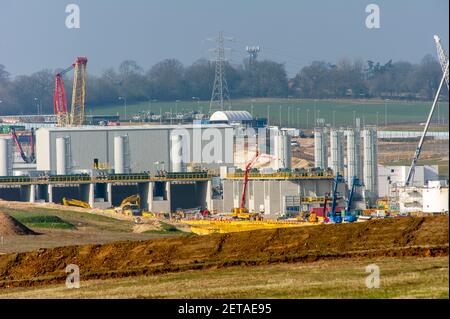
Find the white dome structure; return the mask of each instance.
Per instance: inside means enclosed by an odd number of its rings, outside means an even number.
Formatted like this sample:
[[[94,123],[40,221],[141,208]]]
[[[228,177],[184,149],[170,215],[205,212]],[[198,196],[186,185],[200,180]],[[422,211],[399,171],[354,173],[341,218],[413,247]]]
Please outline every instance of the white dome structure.
[[[218,111],[214,113],[213,113],[210,118],[210,122],[214,122],[229,123],[227,124],[234,123],[238,123],[249,122],[253,120],[252,115],[247,111]]]

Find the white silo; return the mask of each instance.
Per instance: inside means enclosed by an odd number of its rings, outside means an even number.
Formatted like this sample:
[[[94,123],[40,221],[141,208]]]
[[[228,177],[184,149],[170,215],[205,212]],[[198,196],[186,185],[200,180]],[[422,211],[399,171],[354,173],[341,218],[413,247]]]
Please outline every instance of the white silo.
[[[330,139],[331,161],[330,166],[334,173],[340,172],[338,173],[343,174],[344,168],[344,162],[342,142],[342,137],[343,135],[341,131],[334,129],[333,128],[330,132]]]
[[[321,127],[314,129],[314,149],[315,163],[315,167],[318,167],[324,169],[328,168],[328,150],[327,139],[326,135],[325,128]]]
[[[171,135],[170,139],[171,141],[170,162],[171,160],[171,172],[182,172],[184,171],[183,166],[183,145],[182,147],[183,140],[183,136],[181,135]]]
[[[59,175],[66,175],[68,172],[67,157],[68,153],[67,148],[67,139],[63,137],[58,137],[55,142],[56,146],[56,174]]]
[[[8,138],[0,138],[0,176],[11,176],[12,174],[13,149],[12,148],[12,139]]]
[[[378,178],[377,155],[377,133],[375,127],[366,127],[363,132],[363,138],[364,160],[364,170],[363,174],[364,176],[364,180],[365,190],[370,203],[374,205],[374,203],[378,197]]]
[[[114,170],[115,174],[124,174],[126,165],[125,160],[125,136],[115,136],[114,139]]]
[[[274,137],[274,144],[276,163],[277,161],[276,169],[291,169],[291,155],[292,157],[291,148],[291,138],[286,132],[282,132]]]
[[[362,176],[361,169],[361,161],[360,140],[361,138],[359,130],[351,128],[346,131],[347,139],[347,163],[346,178],[351,188],[351,183],[353,176],[357,176],[360,180]]]

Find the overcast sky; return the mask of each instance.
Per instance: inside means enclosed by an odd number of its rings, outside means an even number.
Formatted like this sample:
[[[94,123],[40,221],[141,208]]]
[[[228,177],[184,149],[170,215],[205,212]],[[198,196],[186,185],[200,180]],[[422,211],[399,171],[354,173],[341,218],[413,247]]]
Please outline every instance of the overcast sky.
[[[199,58],[213,58],[210,48],[214,47],[214,43],[206,40],[223,30],[225,35],[236,38],[233,42],[228,42],[226,46],[232,49],[227,55],[233,63],[239,63],[246,56],[245,45],[257,45],[261,46],[260,60],[265,58],[285,63],[290,76],[294,75],[300,68],[315,60],[336,61],[344,57],[385,62],[390,59],[417,62],[428,53],[437,56],[432,36],[439,33],[443,41],[444,48],[448,51],[449,0],[229,0],[0,0],[0,64],[4,64],[12,75],[28,74],[46,68],[60,68],[68,66],[76,56],[87,56],[89,72],[98,74],[112,66],[117,67],[124,59],[133,59],[146,69],[157,62],[167,58],[176,58],[187,66]],[[70,3],[78,4],[81,11],[81,29],[68,29],[65,24],[66,17],[65,8]],[[380,6],[381,29],[367,29],[365,23],[367,15],[364,8],[372,2]]]

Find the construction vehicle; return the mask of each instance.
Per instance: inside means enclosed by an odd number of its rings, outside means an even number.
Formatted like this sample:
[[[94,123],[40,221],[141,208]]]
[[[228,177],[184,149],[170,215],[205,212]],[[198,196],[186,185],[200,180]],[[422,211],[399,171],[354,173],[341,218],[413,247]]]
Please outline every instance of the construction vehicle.
[[[413,181],[415,172],[416,164],[420,156],[425,138],[429,128],[434,111],[438,101],[444,82],[447,82],[447,86],[448,88],[449,66],[449,62],[441,46],[439,36],[434,37],[437,47],[439,60],[443,71],[443,74],[430,111],[421,137],[410,167],[408,174],[405,181],[405,186],[410,186],[411,182]]]
[[[248,182],[248,175],[253,166],[260,156],[259,152],[258,145],[256,145],[256,151],[254,156],[252,160],[246,165],[245,170],[243,176],[243,188],[240,206],[233,208],[232,213],[227,215],[238,219],[251,220],[262,220],[262,214],[260,213],[249,212],[248,208],[245,207],[246,197]]]
[[[29,141],[30,149],[30,153],[29,157],[25,152],[22,146],[16,133],[15,128],[11,127],[10,129],[10,133],[18,149],[21,156],[21,157],[25,163],[35,163],[36,160],[35,155],[35,146],[34,139],[35,141],[34,131],[33,127],[30,131]]]
[[[116,208],[116,212],[126,215],[131,216],[141,216],[142,212],[140,204],[140,196],[138,195],[132,195],[122,200],[122,201],[118,208]]]
[[[356,191],[356,187],[360,187],[363,186],[363,185],[357,176],[353,176],[352,179],[352,185],[345,210],[345,214],[344,219],[345,222],[355,222],[357,219],[357,217],[351,214],[351,208],[355,191]]]
[[[54,112],[57,118],[57,122],[58,126],[76,126],[83,125],[84,119],[85,96],[86,92],[86,73],[87,57],[78,57],[72,65],[55,75],[54,106]],[[73,69],[74,71],[72,94],[72,102],[70,114],[67,109],[67,105],[66,94],[63,80],[63,76]]]
[[[86,202],[80,200],[74,199],[68,199],[65,197],[64,196],[62,200],[64,206],[73,206],[77,207],[86,208],[88,209],[91,208],[89,204]]]
[[[338,173],[337,173],[335,178],[334,181],[332,197],[332,205],[329,216],[329,220],[333,223],[340,223],[342,222],[342,218],[340,213],[336,213],[337,199],[337,192],[338,184],[345,182],[343,176]]]

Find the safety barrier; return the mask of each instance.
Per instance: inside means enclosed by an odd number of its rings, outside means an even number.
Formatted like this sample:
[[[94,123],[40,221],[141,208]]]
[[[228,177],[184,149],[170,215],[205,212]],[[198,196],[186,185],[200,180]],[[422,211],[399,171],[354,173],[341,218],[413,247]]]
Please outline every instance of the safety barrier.
[[[205,181],[210,179],[214,176],[212,174],[194,172],[196,173],[169,173],[161,175],[152,175],[148,173],[126,174],[108,174],[95,176],[91,176],[87,174],[63,175],[28,176],[10,176],[0,177],[0,185],[20,185],[43,184],[79,183],[106,183],[127,182],[131,183],[136,182],[170,181]]]

